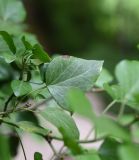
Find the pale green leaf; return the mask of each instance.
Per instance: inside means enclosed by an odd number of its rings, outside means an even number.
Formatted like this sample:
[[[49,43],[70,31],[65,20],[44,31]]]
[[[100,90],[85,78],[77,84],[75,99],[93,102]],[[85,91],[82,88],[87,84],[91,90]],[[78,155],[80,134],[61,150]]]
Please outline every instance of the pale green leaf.
[[[82,89],[83,91],[87,91],[91,89],[93,86],[99,75],[102,68],[103,61],[87,60],[82,59],[68,56],[60,56],[53,59],[48,66],[48,67],[46,71],[46,83],[50,92],[60,106],[67,110],[70,110],[68,103],[65,97],[69,89],[74,87]]]
[[[19,97],[17,96],[22,96],[26,94],[27,94],[32,91],[32,89],[31,85],[27,82],[22,81],[18,80],[13,80],[11,84],[12,89],[15,95],[15,96]]]
[[[120,160],[138,160],[139,158],[139,152],[137,147],[132,144],[126,144],[128,145],[123,145],[118,148],[118,149]]]
[[[99,156],[96,154],[84,154],[86,155],[75,156],[74,159],[75,160],[101,160]]]
[[[22,2],[18,0],[0,0],[0,30],[4,30],[9,32],[10,33],[16,34],[22,31],[23,27],[20,23],[24,21],[26,15]]]
[[[103,88],[103,84],[105,83],[109,83],[112,82],[113,78],[112,75],[108,72],[109,71],[103,68],[98,79],[95,84],[97,87]]]
[[[117,137],[127,141],[128,140],[130,140],[130,136],[129,135],[126,131],[126,130],[121,127],[118,123],[111,119],[107,117],[101,116],[97,117],[94,112],[93,113],[92,107],[88,101],[87,103],[87,99],[79,89],[73,89],[69,91],[68,95],[68,99],[70,103],[72,109],[77,113],[81,114],[81,115],[86,117],[87,118],[96,126],[97,132],[97,133],[105,135]]]
[[[75,139],[79,139],[79,132],[77,127],[74,121],[71,116],[70,116],[66,113],[60,108],[56,107],[49,107],[47,106],[45,111],[40,112],[41,116],[44,116],[42,117],[51,123],[59,129],[60,132],[62,128],[62,131],[63,129],[66,134],[67,135],[71,138]]]
[[[15,124],[18,126],[19,126],[19,128],[25,132],[28,132],[37,134],[43,136],[47,136],[50,132],[50,130],[42,128],[41,126],[38,126],[31,122],[25,121],[21,121]]]
[[[139,62],[137,61],[131,61],[125,60],[121,62],[117,65],[115,72],[116,76],[116,77],[118,81],[118,85],[110,86],[108,86],[108,85],[104,87],[109,94],[111,95],[113,99],[116,99],[120,101],[121,103],[126,104],[132,107],[137,108],[139,103],[139,76],[138,78],[139,70]]]

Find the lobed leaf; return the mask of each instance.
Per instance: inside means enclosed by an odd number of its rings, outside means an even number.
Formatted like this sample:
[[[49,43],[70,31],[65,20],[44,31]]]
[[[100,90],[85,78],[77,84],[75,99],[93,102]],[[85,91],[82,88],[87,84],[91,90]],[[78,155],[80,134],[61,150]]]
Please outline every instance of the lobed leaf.
[[[63,108],[69,111],[71,111],[71,108],[70,108],[66,98],[66,95],[70,88],[79,88],[83,90],[83,91],[87,91],[91,89],[93,86],[99,75],[102,68],[103,61],[88,60],[80,59],[81,58],[59,56],[53,59],[48,66],[46,72],[46,78],[45,80],[49,90],[52,95],[59,105]]]

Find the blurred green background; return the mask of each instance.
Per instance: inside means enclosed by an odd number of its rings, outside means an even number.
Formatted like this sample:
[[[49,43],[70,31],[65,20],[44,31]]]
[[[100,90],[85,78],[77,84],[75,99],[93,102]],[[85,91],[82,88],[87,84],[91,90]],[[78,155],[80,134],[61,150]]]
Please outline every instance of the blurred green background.
[[[75,0],[23,0],[25,7],[27,11],[27,18],[26,20],[29,26],[29,31],[35,33],[48,52],[52,54],[68,54],[89,59],[105,59],[105,67],[109,69],[114,69],[116,63],[123,59],[138,59],[139,56],[137,46],[139,42],[139,0]]]

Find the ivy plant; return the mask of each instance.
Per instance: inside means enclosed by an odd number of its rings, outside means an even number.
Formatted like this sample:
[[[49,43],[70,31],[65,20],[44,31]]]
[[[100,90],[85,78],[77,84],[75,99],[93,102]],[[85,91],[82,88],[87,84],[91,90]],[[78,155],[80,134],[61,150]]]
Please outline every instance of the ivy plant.
[[[48,143],[53,152],[53,156],[49,159],[58,159],[60,160],[68,158],[75,160],[139,160],[139,111],[138,107],[139,103],[139,79],[138,75],[139,71],[139,61],[134,61],[124,60],[117,64],[115,71],[116,80],[103,66],[104,61],[94,60],[87,60],[66,55],[59,55],[52,57],[47,53],[35,38],[22,31],[22,23],[25,17],[25,12],[21,2],[17,0],[1,0],[0,3],[0,85],[0,159],[5,160],[9,160],[16,156],[19,145],[21,145],[25,160],[27,160],[26,151],[22,142],[22,136],[26,133],[32,135],[36,135]],[[98,94],[103,91],[103,95],[110,95],[111,100],[110,104],[106,105],[103,110],[99,115],[95,112],[92,105],[85,94],[87,92]],[[88,132],[90,136],[93,131],[96,135],[91,138],[81,139],[79,130],[74,117],[75,113],[89,120],[93,127]],[[83,145],[96,142],[101,142],[100,146],[97,150],[93,148],[89,149]],[[42,153],[36,151],[32,157],[35,160],[46,160]],[[58,152],[53,141],[61,141],[64,145]],[[48,125],[44,125],[41,120],[43,119],[46,123],[48,122],[57,129],[57,131]],[[110,112],[113,108],[117,108],[117,112]],[[19,28],[16,30],[17,23],[21,23]],[[9,24],[13,23],[13,28],[10,29]],[[13,32],[15,31],[21,31],[16,34]]]

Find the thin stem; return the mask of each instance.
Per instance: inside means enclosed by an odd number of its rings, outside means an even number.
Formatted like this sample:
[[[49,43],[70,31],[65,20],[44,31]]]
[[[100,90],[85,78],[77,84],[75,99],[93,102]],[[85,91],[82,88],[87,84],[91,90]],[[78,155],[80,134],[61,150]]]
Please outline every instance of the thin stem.
[[[119,120],[121,118],[124,113],[125,107],[125,103],[122,103],[122,104],[119,111],[118,118]]]
[[[76,142],[78,143],[91,143],[102,140],[106,137],[102,137],[100,138],[88,140],[80,140]],[[55,137],[56,136],[51,136],[51,140],[52,139],[59,141],[63,141],[63,138]]]
[[[97,93],[105,91],[104,89],[98,88],[94,88],[93,87],[92,92],[96,92]]]
[[[57,153],[57,152],[54,147],[52,143],[48,141],[47,141],[53,152],[56,157]]]
[[[16,132],[18,139],[19,137],[19,142],[20,142],[23,153],[24,157],[25,160],[27,160],[27,159],[24,147],[21,139],[19,134],[17,130],[14,131]]]
[[[62,157],[60,155],[62,152],[65,146],[63,145],[60,149],[57,154],[58,154],[59,157]],[[51,155],[53,156],[49,159],[52,160],[54,160],[52,159],[56,156],[55,155]]]
[[[86,141],[90,136],[94,130],[94,127],[92,127],[89,131],[85,138]]]
[[[102,113],[103,116],[114,104],[118,101],[116,100],[113,101],[106,107]]]
[[[30,92],[21,98],[19,102],[17,102],[16,107],[18,106],[20,102],[24,100],[25,98],[31,94],[36,92],[40,90],[42,90],[46,88],[47,88],[47,86],[43,86],[43,87],[37,89]]]
[[[81,144],[82,143],[83,144],[88,143],[92,143],[103,140],[105,137],[103,137],[99,138],[90,140],[81,140],[77,142]]]
[[[12,93],[12,94],[5,103],[5,105],[3,111],[5,112],[7,110],[9,102],[11,101],[14,96],[14,93]]]

